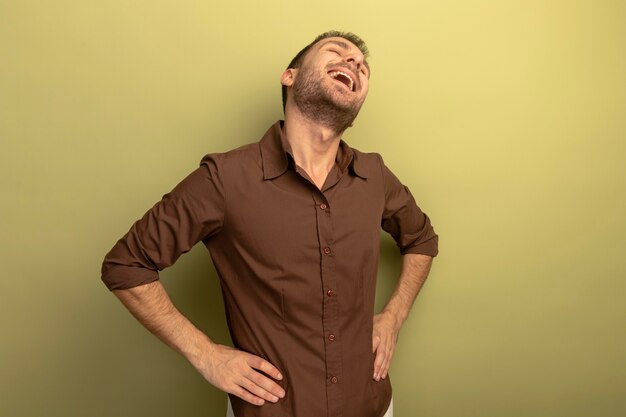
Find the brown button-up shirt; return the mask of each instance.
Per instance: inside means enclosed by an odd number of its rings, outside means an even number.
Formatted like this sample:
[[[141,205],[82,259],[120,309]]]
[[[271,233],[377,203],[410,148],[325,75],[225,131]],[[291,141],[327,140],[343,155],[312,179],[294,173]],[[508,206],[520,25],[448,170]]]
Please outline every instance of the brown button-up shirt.
[[[409,191],[387,168],[378,154],[359,152],[341,141],[336,161],[321,190],[316,187],[304,170],[295,164],[289,144],[282,133],[282,121],[274,124],[260,141],[228,152],[206,155],[197,168],[142,217],[106,256],[102,268],[102,279],[110,290],[128,288],[158,280],[158,271],[173,264],[179,256],[201,240],[208,249],[220,278],[231,338],[237,348],[265,358],[283,373],[283,381],[276,381],[287,391],[284,399],[258,407],[231,395],[234,414],[239,417],[381,417],[387,409],[391,398],[390,378],[378,382],[373,379],[372,333],[380,231],[381,227],[394,238],[402,253],[437,254],[437,237],[427,216],[419,209]]]

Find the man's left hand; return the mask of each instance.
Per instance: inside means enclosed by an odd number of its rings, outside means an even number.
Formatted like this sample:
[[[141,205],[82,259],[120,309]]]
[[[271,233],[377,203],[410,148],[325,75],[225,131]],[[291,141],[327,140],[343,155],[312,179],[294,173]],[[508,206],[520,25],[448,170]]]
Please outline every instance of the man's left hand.
[[[377,381],[386,378],[387,374],[396,345],[400,328],[398,321],[395,316],[391,313],[384,311],[379,314],[373,316],[372,350],[375,354],[374,365],[374,373],[373,378]]]

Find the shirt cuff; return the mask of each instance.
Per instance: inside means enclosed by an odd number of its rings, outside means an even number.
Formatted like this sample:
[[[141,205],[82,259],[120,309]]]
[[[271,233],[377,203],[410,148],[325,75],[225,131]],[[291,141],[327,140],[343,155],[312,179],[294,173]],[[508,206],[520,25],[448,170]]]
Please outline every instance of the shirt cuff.
[[[158,271],[140,267],[131,267],[122,265],[118,265],[109,268],[102,274],[101,279],[108,288],[109,290],[126,289],[150,283],[159,279]]]
[[[420,254],[427,255],[432,257],[436,257],[438,253],[438,237],[436,236],[426,241],[422,242],[417,245],[404,248],[400,250],[402,255],[409,254]]]

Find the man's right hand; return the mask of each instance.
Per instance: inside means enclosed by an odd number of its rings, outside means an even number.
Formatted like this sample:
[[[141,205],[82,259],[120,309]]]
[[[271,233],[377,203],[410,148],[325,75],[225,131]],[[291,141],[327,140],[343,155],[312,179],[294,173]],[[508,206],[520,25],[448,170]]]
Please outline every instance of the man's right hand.
[[[194,365],[207,381],[221,390],[235,395],[252,404],[260,406],[266,401],[276,402],[285,395],[285,390],[270,378],[266,377],[263,372],[277,380],[282,380],[282,376],[279,370],[266,360],[252,354],[238,350],[228,346],[212,344],[211,349],[202,356],[199,364]]]
[[[124,290],[113,290],[114,293],[132,314],[151,332],[173,349],[184,356],[203,376],[206,380],[221,390],[233,394],[254,405],[263,405],[267,401],[276,402],[285,395],[284,390],[275,382],[262,373],[281,381],[282,376],[278,369],[262,358],[227,346],[215,344],[176,309],[160,282],[154,281],[146,284]]]

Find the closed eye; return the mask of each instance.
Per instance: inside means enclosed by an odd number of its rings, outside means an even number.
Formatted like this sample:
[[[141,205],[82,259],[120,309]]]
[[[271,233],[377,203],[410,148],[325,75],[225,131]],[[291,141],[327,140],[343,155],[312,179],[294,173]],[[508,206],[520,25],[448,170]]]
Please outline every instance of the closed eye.
[[[327,49],[328,51],[336,54],[340,56],[343,56],[341,52],[336,49],[328,48]],[[360,72],[368,78],[369,78],[369,72],[366,68],[365,65],[362,70]]]

